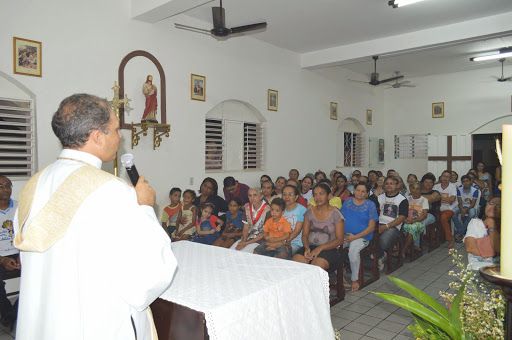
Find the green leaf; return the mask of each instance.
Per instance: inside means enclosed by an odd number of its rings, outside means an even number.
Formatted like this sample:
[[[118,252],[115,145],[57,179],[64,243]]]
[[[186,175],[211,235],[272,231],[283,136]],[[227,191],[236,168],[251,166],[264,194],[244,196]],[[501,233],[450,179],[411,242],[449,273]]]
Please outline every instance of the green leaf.
[[[412,299],[395,294],[374,292],[372,293],[385,300],[414,314],[439,328],[446,333],[453,339],[460,339],[460,331],[451,325],[447,319],[416,301]]]
[[[413,317],[416,322],[416,326],[420,328],[424,334],[429,334],[428,339],[443,340],[451,340],[451,338],[443,331],[439,328],[432,324],[413,314]],[[416,338],[422,338],[420,335],[420,337],[416,336]]]
[[[442,316],[448,321],[451,321],[449,311],[445,307],[432,297],[421,290],[415,287],[411,284],[405,281],[398,278],[392,276],[388,276],[389,280],[397,286],[408,293],[419,302],[431,308]]]

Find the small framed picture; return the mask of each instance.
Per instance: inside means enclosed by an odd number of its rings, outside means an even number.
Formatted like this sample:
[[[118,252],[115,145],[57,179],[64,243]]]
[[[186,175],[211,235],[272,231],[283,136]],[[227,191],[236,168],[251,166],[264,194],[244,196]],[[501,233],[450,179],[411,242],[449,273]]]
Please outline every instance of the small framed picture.
[[[330,119],[333,120],[337,120],[338,118],[338,103],[336,102],[330,102]]]
[[[17,37],[13,37],[13,73],[18,74],[42,77],[42,42]]]
[[[267,109],[270,111],[278,111],[278,91],[276,90],[268,89],[267,96]]]
[[[373,111],[371,109],[367,109],[366,112],[366,124],[368,125],[372,125],[372,115]]]
[[[444,118],[444,102],[439,102],[437,103],[432,103],[432,118]]]
[[[206,80],[205,76],[198,75],[194,74],[191,74],[191,100],[205,101],[206,95]]]

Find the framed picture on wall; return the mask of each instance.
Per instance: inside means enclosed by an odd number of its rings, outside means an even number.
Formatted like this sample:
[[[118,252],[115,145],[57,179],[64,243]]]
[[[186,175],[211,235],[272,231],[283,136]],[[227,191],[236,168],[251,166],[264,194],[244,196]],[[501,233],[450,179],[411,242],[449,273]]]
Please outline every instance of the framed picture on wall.
[[[366,112],[366,124],[368,125],[372,125],[372,115],[373,111],[371,109],[367,109]]]
[[[278,91],[276,90],[268,89],[267,96],[267,109],[270,111],[278,111]]]
[[[330,102],[330,119],[333,120],[337,120],[338,118],[338,103],[336,102]]]
[[[444,112],[445,114],[444,107],[444,102],[440,102],[436,103],[432,103],[432,118],[444,118]]]
[[[191,100],[205,101],[206,95],[206,80],[205,76],[203,76],[195,74],[191,74]]]
[[[42,42],[17,37],[13,37],[13,73],[18,74],[41,77],[42,75]]]

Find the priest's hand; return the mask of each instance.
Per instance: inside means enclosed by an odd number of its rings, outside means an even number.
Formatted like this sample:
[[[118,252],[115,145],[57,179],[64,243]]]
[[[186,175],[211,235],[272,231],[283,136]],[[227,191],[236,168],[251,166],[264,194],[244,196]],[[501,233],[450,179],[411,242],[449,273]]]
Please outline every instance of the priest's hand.
[[[9,257],[1,257],[0,260],[0,265],[2,265],[7,271],[11,271],[19,269],[20,267],[16,260]]]
[[[155,191],[149,184],[145,179],[143,176],[140,176],[135,188],[137,199],[139,205],[144,205],[153,206],[155,203],[155,198],[156,196]]]

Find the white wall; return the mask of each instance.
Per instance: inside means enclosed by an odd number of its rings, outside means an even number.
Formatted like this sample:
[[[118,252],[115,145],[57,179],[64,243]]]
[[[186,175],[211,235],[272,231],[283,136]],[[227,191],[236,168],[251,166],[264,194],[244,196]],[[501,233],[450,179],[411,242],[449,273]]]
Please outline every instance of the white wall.
[[[470,71],[410,79],[417,87],[384,90],[380,89],[377,95],[381,114],[385,117],[383,126],[386,132],[386,168],[393,167],[401,174],[405,176],[411,172],[419,175],[427,172],[427,160],[395,160],[393,152],[393,138],[395,134],[429,133],[437,135],[467,135],[482,125],[494,119],[511,113],[512,82],[499,83],[490,76],[497,74],[497,67],[489,68]],[[491,123],[480,129],[475,133],[496,133],[501,132],[501,124],[512,123],[512,115]],[[433,119],[431,113],[431,106],[432,102],[445,102],[445,118],[439,119]]]
[[[337,125],[345,116],[358,117],[363,123],[365,110],[375,105],[373,90],[362,91],[347,84],[330,79],[320,72],[300,69],[298,55],[248,37],[239,37],[220,42],[202,35],[174,29],[169,22],[152,25],[130,20],[129,0],[91,0],[87,1],[53,0],[46,1],[26,0],[9,1],[0,0],[0,46],[4,46],[3,56],[0,60],[0,71],[12,74],[11,46],[13,35],[43,42],[43,78],[13,75],[37,95],[38,119],[39,168],[54,161],[60,150],[59,143],[53,135],[50,125],[51,117],[64,97],[77,92],[86,92],[109,98],[113,95],[110,89],[117,78],[117,69],[122,58],[131,51],[139,49],[145,50],[157,57],[164,68],[167,80],[167,116],[172,130],[170,139],[164,139],[158,151],[153,151],[150,137],[143,138],[134,151],[139,171],[147,177],[157,190],[160,206],[167,202],[167,194],[170,187],[197,188],[204,177],[204,115],[219,102],[228,99],[237,99],[250,103],[262,113],[267,121],[267,169],[260,172],[234,173],[240,181],[254,186],[263,172],[274,176],[287,174],[290,168],[297,167],[302,174],[320,168],[328,170],[335,167],[335,146]],[[125,84],[135,108],[140,108],[143,100],[140,80],[155,69],[142,63],[134,63],[130,68],[130,75],[141,74],[136,84]],[[191,72],[207,76],[206,102],[191,101],[189,97],[189,81]],[[266,111],[266,96],[268,87],[279,91],[279,112]],[[329,104],[332,100],[340,103],[341,113],[338,121],[329,120]],[[130,149],[128,131],[125,131],[122,152]],[[220,173],[213,176],[220,182],[230,173]],[[372,130],[385,119],[376,116]],[[191,21],[183,17],[178,21],[186,23]],[[195,180],[192,186],[188,183],[191,177]]]

